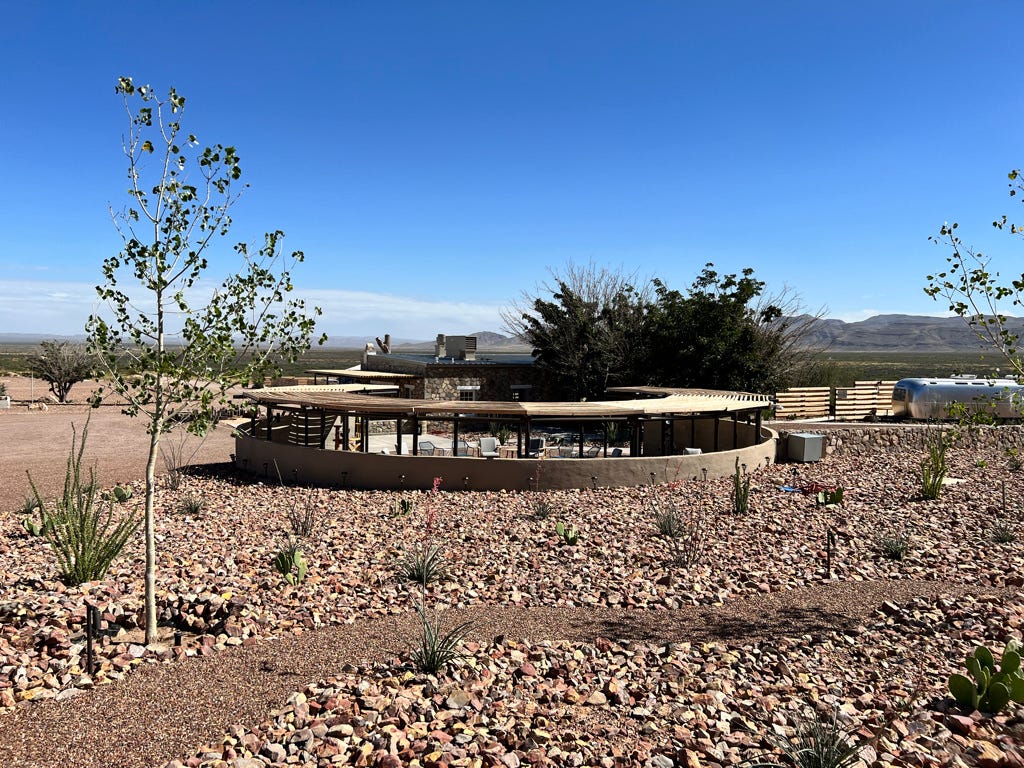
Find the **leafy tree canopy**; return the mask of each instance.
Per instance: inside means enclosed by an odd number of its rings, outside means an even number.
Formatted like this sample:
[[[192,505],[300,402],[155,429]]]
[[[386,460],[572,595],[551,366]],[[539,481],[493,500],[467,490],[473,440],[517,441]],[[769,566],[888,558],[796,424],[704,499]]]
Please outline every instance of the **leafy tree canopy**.
[[[672,289],[659,279],[634,288],[634,276],[571,265],[566,273],[540,289],[551,296],[528,296],[504,316],[508,329],[523,336],[532,345],[547,396],[576,400],[601,398],[610,385],[647,385],[773,392],[786,386],[815,356],[805,343],[816,316],[797,320],[790,319],[798,304],[784,293],[771,299],[764,296],[765,285],[749,267],[740,274],[719,274],[709,262],[685,292]]]

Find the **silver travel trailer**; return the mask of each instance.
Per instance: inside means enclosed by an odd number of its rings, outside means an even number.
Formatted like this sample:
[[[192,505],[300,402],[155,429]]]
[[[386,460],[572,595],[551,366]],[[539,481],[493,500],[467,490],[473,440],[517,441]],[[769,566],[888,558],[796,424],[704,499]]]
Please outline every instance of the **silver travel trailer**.
[[[989,411],[993,416],[1003,419],[1021,419],[1024,415],[1024,386],[1009,378],[991,379],[982,379],[971,377],[954,377],[950,378],[909,378],[898,381],[893,388],[892,409],[895,419],[950,419],[950,405],[963,402],[969,411]]]

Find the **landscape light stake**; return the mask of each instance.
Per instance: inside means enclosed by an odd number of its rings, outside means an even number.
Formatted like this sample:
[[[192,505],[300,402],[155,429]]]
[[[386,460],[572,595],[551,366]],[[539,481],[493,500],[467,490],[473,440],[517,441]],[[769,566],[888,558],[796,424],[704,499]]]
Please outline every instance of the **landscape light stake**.
[[[404,487],[405,477],[407,477],[403,474],[399,476],[400,484],[400,491],[404,491]]]
[[[179,648],[182,644],[183,634],[181,630],[176,630],[174,634],[174,646]]]
[[[702,467],[703,482],[706,484],[707,482],[707,476],[708,470],[706,467]]]
[[[99,634],[100,628],[100,617],[98,609],[93,605],[87,605],[86,622],[86,637],[87,641],[86,650],[86,668],[87,674],[91,675],[95,674],[94,645],[94,636]]]
[[[650,482],[652,486],[655,484],[655,480],[656,474],[655,472],[650,472]]]
[[[533,476],[528,476],[527,481],[528,479],[528,491],[531,487],[532,488],[534,480]]]
[[[826,524],[826,578],[831,580],[832,560],[833,551],[836,545],[836,536],[834,531],[830,525]]]
[[[465,476],[463,479],[464,486],[464,490],[468,490],[469,477]]]
[[[297,485],[298,483],[297,478],[298,472],[298,468],[293,468],[292,472],[293,478],[293,484]]]
[[[597,489],[597,477],[595,476],[591,476],[592,488],[592,489],[596,491]]]

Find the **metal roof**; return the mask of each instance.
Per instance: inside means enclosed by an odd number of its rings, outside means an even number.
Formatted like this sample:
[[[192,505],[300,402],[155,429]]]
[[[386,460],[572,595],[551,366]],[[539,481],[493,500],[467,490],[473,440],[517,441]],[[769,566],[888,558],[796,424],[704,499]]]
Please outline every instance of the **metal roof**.
[[[305,372],[309,374],[336,377],[349,377],[355,379],[415,379],[420,377],[413,374],[379,371],[374,371],[362,370],[359,368],[350,368],[346,369],[309,369]]]

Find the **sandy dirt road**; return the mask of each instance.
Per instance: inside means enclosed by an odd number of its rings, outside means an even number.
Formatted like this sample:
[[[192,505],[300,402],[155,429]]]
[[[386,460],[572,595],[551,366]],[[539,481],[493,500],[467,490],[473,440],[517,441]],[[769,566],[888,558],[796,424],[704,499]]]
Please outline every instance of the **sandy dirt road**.
[[[11,410],[0,410],[0,514],[16,509],[30,492],[26,470],[30,471],[34,482],[44,496],[59,493],[63,486],[67,459],[71,444],[73,424],[79,435],[89,419],[89,434],[82,467],[95,466],[101,484],[105,486],[144,479],[149,443],[144,417],[131,418],[122,414],[119,406],[114,404],[91,408],[85,402],[94,387],[91,382],[78,383],[72,391],[73,404],[58,405],[46,398],[46,385],[36,380],[33,393],[38,401],[47,403],[47,410],[28,408],[31,384],[27,378],[0,377],[12,398]],[[230,428],[222,426],[214,430],[203,440],[188,436],[183,453],[194,463],[228,462],[234,446]],[[177,444],[180,438],[174,435],[163,437],[168,444]],[[163,462],[158,460],[157,473],[164,473]]]

